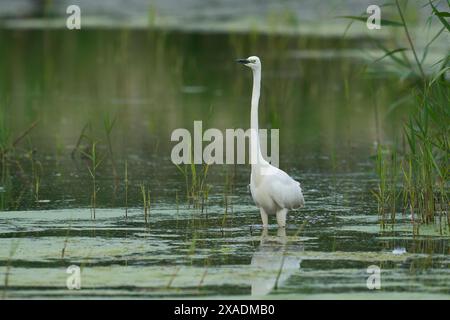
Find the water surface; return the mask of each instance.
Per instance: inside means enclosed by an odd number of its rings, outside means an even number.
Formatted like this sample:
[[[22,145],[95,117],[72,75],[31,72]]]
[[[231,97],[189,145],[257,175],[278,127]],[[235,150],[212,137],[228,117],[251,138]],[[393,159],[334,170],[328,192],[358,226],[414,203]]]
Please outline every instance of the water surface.
[[[12,142],[36,121],[36,126],[16,145],[2,171],[0,227],[0,261],[3,296],[7,298],[136,298],[193,297],[262,298],[449,298],[450,283],[448,234],[424,225],[419,236],[413,237],[408,216],[398,212],[396,227],[381,230],[378,222],[377,205],[371,192],[376,186],[372,160],[377,142],[393,143],[412,101],[399,99],[408,94],[407,80],[402,81],[383,68],[375,72],[366,72],[367,50],[374,50],[366,40],[253,34],[194,33],[134,30],[91,30],[77,34],[61,30],[2,30],[0,52],[0,112],[2,123],[2,142]],[[273,220],[267,234],[261,230],[259,215],[248,193],[249,166],[210,166],[206,182],[210,189],[207,203],[200,209],[186,203],[185,180],[170,160],[170,133],[177,128],[193,129],[193,120],[202,120],[204,128],[248,128],[251,72],[234,63],[234,59],[258,53],[263,62],[263,82],[260,112],[260,127],[280,129],[280,167],[300,181],[305,192],[306,207],[289,215],[287,231],[278,230]],[[76,145],[82,132],[98,142],[98,156],[105,157],[97,172],[96,220],[91,219],[92,180],[87,169],[88,161],[82,152],[89,152],[88,138]],[[66,268],[73,264],[82,267],[82,290],[66,289]],[[381,267],[381,290],[368,290],[366,283],[370,265]],[[145,224],[140,187],[142,183],[152,192],[149,222]],[[111,152],[103,122],[114,117],[116,121],[111,132]],[[127,215],[125,219],[125,160],[129,179]]]

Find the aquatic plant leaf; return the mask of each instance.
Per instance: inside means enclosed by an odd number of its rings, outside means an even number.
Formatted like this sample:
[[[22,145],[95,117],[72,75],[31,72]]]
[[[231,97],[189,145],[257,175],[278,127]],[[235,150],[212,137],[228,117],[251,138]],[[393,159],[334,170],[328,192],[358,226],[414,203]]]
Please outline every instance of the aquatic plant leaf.
[[[442,17],[450,17],[450,12],[440,11],[442,12],[437,12],[435,15]]]
[[[385,57],[389,57],[394,54],[400,52],[410,50],[407,48],[397,48],[399,49],[395,49],[387,52],[381,57],[375,60],[375,62],[377,62],[385,58]]]
[[[447,72],[450,70],[450,67],[446,66],[448,67],[446,67],[442,69],[437,73],[436,73],[431,81],[430,80],[429,87],[431,87],[434,83],[436,81]]]
[[[392,26],[396,27],[403,26],[403,23],[395,21],[383,19],[380,19],[380,21],[381,25]],[[366,16],[340,16],[337,18],[342,18],[354,20],[364,22],[364,23],[367,22],[368,17]]]
[[[446,16],[441,14],[444,13],[437,10],[437,9],[430,0],[429,1],[429,3],[432,8],[433,12],[438,18],[443,25],[445,26],[448,31],[450,31],[450,25],[446,19],[445,18]],[[447,12],[446,12],[447,14],[449,13]]]

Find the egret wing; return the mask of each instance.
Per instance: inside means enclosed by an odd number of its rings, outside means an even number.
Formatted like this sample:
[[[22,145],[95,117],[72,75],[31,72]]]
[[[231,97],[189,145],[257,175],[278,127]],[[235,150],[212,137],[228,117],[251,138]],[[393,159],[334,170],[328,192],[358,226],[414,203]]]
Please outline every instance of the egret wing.
[[[299,183],[293,179],[283,171],[280,170],[271,177],[269,176],[267,177],[270,182],[270,194],[272,198],[277,204],[280,208],[295,209],[304,206],[304,199],[301,188]]]

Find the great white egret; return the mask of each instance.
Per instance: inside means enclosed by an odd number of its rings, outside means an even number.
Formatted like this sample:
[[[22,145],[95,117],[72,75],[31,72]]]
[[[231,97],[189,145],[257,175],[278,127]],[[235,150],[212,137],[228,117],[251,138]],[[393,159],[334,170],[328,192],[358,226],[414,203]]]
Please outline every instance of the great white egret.
[[[282,228],[286,227],[286,221],[288,210],[300,208],[304,205],[304,199],[300,183],[291,178],[289,175],[280,169],[268,163],[263,157],[260,148],[259,135],[258,131],[259,127],[258,122],[258,109],[260,93],[261,79],[261,64],[260,59],[256,56],[251,56],[246,59],[239,59],[236,61],[252,69],[253,77],[253,84],[251,104],[251,119],[250,156],[251,166],[250,189],[253,199],[256,205],[260,210],[261,217],[264,229],[268,226],[268,215],[276,215],[278,226]]]

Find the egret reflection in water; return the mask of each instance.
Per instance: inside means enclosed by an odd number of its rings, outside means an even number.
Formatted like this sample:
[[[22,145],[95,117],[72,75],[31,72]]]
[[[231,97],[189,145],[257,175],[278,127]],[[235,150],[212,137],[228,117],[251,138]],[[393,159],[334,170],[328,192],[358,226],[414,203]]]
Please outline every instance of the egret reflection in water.
[[[267,229],[263,228],[261,236],[260,245],[253,255],[251,265],[257,275],[252,282],[251,296],[261,296],[269,294],[275,287],[279,288],[296,272],[300,270],[301,259],[297,253],[304,250],[303,245],[297,243],[293,244],[288,241],[285,228],[278,228],[277,236],[270,236]]]

